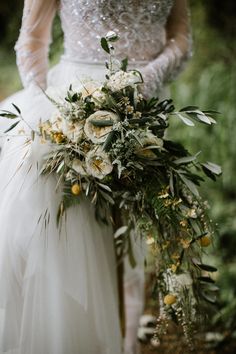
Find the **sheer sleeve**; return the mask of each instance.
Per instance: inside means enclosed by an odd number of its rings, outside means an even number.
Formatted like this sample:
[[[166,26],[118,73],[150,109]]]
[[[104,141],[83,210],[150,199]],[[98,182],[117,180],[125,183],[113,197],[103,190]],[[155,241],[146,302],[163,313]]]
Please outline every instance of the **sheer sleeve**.
[[[181,71],[187,59],[191,56],[192,46],[191,34],[187,0],[175,0],[174,4],[166,25],[167,42],[163,50],[156,59],[150,62],[147,66],[143,68],[142,72],[145,84],[141,89],[143,93],[146,97],[150,96],[156,93],[160,93],[164,84],[175,78],[177,74]]]
[[[27,87],[33,83],[44,89],[46,85],[46,78],[48,66],[48,50],[51,39],[51,31],[52,23],[55,13],[57,0],[25,0],[23,14],[22,23],[19,38],[15,46],[18,68],[23,86]]]

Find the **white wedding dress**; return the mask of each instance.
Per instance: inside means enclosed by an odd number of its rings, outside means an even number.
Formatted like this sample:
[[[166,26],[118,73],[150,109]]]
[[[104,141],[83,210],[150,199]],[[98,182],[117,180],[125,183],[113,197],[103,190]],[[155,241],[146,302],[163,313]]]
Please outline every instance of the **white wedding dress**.
[[[138,354],[136,335],[139,317],[143,310],[144,254],[139,242],[133,241],[137,263],[133,270],[125,260],[126,339],[122,340],[119,320],[116,269],[112,227],[98,224],[94,217],[92,206],[83,197],[79,207],[69,209],[60,234],[56,224],[56,214],[60,199],[60,191],[55,191],[56,181],[53,177],[48,178],[39,176],[41,160],[47,148],[36,139],[29,144],[26,137],[28,126],[37,127],[39,119],[47,120],[55,108],[39,88],[53,87],[57,89],[90,77],[98,81],[104,81],[106,55],[100,47],[100,38],[110,30],[116,30],[121,38],[116,47],[116,56],[121,59],[128,56],[131,68],[140,68],[146,82],[142,92],[147,96],[161,92],[163,85],[179,71],[190,52],[189,27],[185,0],[95,0],[26,0],[20,36],[16,46],[17,62],[24,89],[2,103],[0,109],[12,109],[11,102],[19,106],[26,123],[11,132],[12,136],[4,139],[1,155],[0,168],[0,334],[0,353],[17,354],[122,354]],[[47,59],[52,21],[58,9],[63,27],[65,52],[59,63],[47,73]],[[6,121],[0,124],[1,130],[10,122]],[[24,129],[24,133],[18,134],[20,129]]]

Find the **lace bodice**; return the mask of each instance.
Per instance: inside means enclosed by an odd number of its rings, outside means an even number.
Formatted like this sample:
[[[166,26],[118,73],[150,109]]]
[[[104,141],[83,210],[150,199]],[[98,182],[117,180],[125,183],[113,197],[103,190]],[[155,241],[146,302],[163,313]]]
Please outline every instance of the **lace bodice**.
[[[100,38],[105,35],[108,31],[113,30],[120,35],[120,40],[116,45],[116,56],[123,59],[126,55],[132,61],[149,61],[157,57],[163,48],[166,42],[166,32],[165,27],[168,16],[173,5],[173,0],[148,0],[144,1],[138,0],[97,0],[93,1],[89,0],[62,0],[60,10],[61,21],[65,36],[65,55],[72,59],[75,58],[87,61],[104,61],[106,55],[100,47]]]
[[[64,36],[64,46],[65,50],[64,57],[72,61],[99,62],[104,62],[106,55],[100,47],[100,38],[110,30],[115,31],[119,34],[121,39],[116,45],[116,54],[118,58],[128,57],[130,62],[147,64],[141,69],[145,82],[142,93],[149,95],[161,90],[163,84],[174,77],[181,69],[190,52],[191,46],[186,0],[64,0],[25,0],[24,13],[21,31],[16,47],[18,65],[22,80],[25,87],[33,83],[45,88],[47,68],[47,56],[50,39],[51,26],[55,12],[59,10]]]

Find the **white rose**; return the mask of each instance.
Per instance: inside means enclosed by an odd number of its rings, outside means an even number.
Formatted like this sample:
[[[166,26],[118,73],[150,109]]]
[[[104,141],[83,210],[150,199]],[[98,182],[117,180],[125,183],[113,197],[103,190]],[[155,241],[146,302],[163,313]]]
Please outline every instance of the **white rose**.
[[[142,147],[137,148],[136,153],[139,156],[145,158],[154,159],[156,158],[156,154],[151,150],[154,148],[156,148],[161,149],[163,146],[163,140],[157,137],[152,133],[151,132],[147,132],[140,138],[141,144],[142,142]]]
[[[120,70],[113,74],[107,82],[107,87],[111,89],[113,92],[118,91],[128,86],[134,86],[134,85],[142,82],[142,79],[139,72],[135,71],[133,71],[125,72]]]
[[[99,179],[103,179],[104,177],[112,172],[113,166],[107,153],[104,152],[101,147],[98,147],[88,152],[85,162],[86,164],[86,170],[88,174]]]
[[[79,159],[75,159],[74,161],[73,159],[72,168],[72,169],[76,171],[79,175],[83,176],[87,175],[85,168],[85,167],[84,163],[80,160]]]
[[[113,124],[117,122],[119,120],[118,116],[114,113],[109,111],[98,111],[93,114],[89,116],[86,120],[84,127],[84,131],[86,135],[93,143],[98,144],[102,143],[106,140],[107,136],[112,130],[113,128]],[[112,124],[111,125],[100,127],[102,126],[96,126],[91,122],[93,121],[108,121]]]

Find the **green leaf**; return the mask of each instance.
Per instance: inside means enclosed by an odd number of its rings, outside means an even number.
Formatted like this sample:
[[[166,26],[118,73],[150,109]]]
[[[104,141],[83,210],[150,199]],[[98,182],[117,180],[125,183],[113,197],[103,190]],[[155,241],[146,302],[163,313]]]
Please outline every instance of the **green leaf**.
[[[187,106],[185,107],[181,109],[180,108],[180,112],[190,111],[194,111],[199,109],[198,108],[197,106]]]
[[[36,132],[33,130],[31,132],[31,137],[32,141],[34,141]]]
[[[213,284],[216,282],[211,278],[207,276],[201,276],[197,278],[199,281]]]
[[[200,121],[209,125],[211,125],[212,122],[211,121],[206,115],[201,112],[202,113],[198,113],[197,116],[197,117]]]
[[[115,136],[115,132],[113,131],[111,131],[108,135],[106,141],[104,142],[103,149],[106,152],[108,152],[110,148],[112,143]]]
[[[169,182],[170,190],[173,197],[175,195],[174,188],[174,182],[173,173],[171,170],[170,175]]]
[[[194,156],[189,156],[177,159],[178,160],[174,160],[174,163],[177,164],[185,164],[195,161],[197,156],[196,155]]]
[[[126,233],[127,229],[128,231],[128,226],[123,226],[119,228],[118,228],[115,233],[114,236],[114,238],[117,238],[125,233]]]
[[[177,112],[173,113],[178,116],[177,117],[181,119],[187,126],[195,126],[195,124],[189,119],[181,114]]]
[[[109,54],[110,54],[110,50],[108,42],[106,38],[102,37],[101,40],[101,46],[104,50],[105,51]]]
[[[182,144],[169,140],[163,140],[164,146],[164,148],[170,152],[171,154],[182,157],[184,156],[188,156],[189,154],[187,150],[186,150]]]
[[[214,181],[216,181],[216,177],[215,174],[213,174],[210,170],[206,168],[202,165],[202,169],[205,174],[208,178],[210,178]]]
[[[203,166],[214,174],[216,175],[220,175],[222,172],[221,167],[218,165],[208,161],[209,162],[207,162],[203,164],[200,164]]]
[[[60,173],[61,169],[63,168],[65,164],[64,160],[62,161],[61,162],[57,168],[56,171],[56,173]]]
[[[18,106],[16,106],[13,102],[12,104],[13,106],[19,114],[20,116],[21,114],[21,112]]]
[[[98,183],[99,186],[105,190],[109,192],[112,192],[111,188],[108,186],[104,184],[100,183]]]
[[[15,119],[19,117],[19,116],[13,113],[9,112],[3,112],[5,113],[0,113],[0,117],[2,117],[10,119]]]
[[[99,191],[101,195],[102,195],[104,199],[112,205],[116,204],[115,203],[114,200],[110,195],[106,193],[101,190]]]
[[[201,294],[204,299],[210,303],[215,304],[217,299],[216,295],[210,294],[206,292],[202,291]]]
[[[112,126],[114,122],[110,119],[111,120],[98,120],[100,121],[94,120],[89,121],[95,126],[101,127]]]
[[[218,269],[212,266],[207,265],[202,263],[198,260],[194,258],[193,257],[192,261],[194,265],[201,269],[205,271],[212,272],[216,272],[217,270]]]
[[[64,214],[65,210],[64,202],[62,201],[59,206],[58,209],[56,219],[56,221],[57,226],[58,228],[61,222],[61,219]]]
[[[13,129],[19,124],[20,120],[11,125],[8,129],[3,132],[6,133],[7,133]]]
[[[206,110],[202,111],[204,114],[220,114],[220,112],[213,110]]]
[[[131,242],[130,238],[128,239],[129,245],[128,256],[130,264],[132,268],[135,268],[137,264],[135,258],[133,250],[133,246]]]
[[[128,63],[128,59],[126,56],[126,58],[122,60],[121,64],[121,68],[120,69],[126,72],[127,71]]]
[[[184,174],[179,173],[180,178],[181,178],[184,183],[193,194],[198,197],[199,195],[198,189],[197,188],[195,184],[190,180],[183,175]]]

